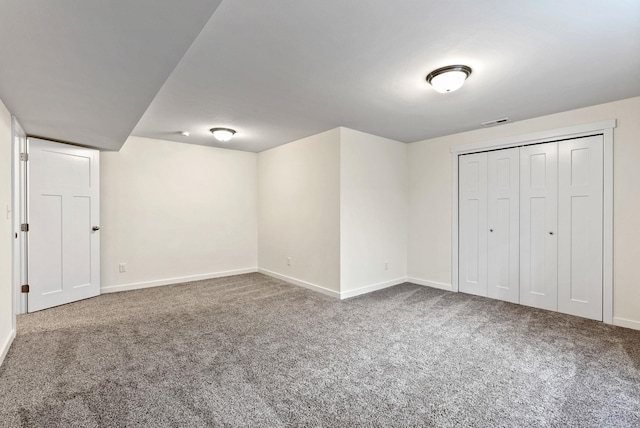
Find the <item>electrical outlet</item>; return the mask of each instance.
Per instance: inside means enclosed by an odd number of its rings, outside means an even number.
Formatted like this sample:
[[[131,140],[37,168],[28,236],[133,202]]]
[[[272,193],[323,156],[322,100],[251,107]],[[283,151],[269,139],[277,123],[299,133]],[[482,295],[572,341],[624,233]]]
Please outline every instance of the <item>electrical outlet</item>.
[[[125,263],[120,263],[119,266],[119,272],[122,273],[126,272],[127,270],[127,264]]]
[[[291,266],[292,265],[291,258],[292,257],[287,257],[287,266]]]

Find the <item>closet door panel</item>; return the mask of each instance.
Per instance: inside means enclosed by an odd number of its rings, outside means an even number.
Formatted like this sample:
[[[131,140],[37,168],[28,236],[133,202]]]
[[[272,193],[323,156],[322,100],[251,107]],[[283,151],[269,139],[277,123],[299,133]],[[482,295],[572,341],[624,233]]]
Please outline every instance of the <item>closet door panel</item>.
[[[559,143],[559,198],[558,255],[559,264],[558,279],[558,311],[570,314],[598,320],[602,320],[602,306],[603,210],[603,136],[592,136]]]
[[[520,152],[520,299],[521,304],[549,310],[557,310],[557,275],[558,271],[557,230],[557,194],[558,186],[557,167],[558,163],[557,142],[521,147]]]
[[[488,153],[488,287],[488,296],[492,298],[517,303],[519,302],[519,187],[520,148],[511,148]]]
[[[483,296],[487,296],[487,153],[464,155],[459,157],[459,291]]]

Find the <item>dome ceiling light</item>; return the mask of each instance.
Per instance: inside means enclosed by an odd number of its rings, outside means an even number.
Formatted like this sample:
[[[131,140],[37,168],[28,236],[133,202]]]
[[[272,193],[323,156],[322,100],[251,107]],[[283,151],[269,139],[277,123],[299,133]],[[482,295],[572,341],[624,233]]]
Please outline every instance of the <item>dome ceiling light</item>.
[[[233,137],[236,132],[235,130],[228,128],[211,128],[210,131],[217,140],[221,142],[225,142],[229,141]]]
[[[426,79],[428,83],[432,85],[437,92],[444,93],[452,92],[460,88],[471,73],[472,69],[465,65],[451,65],[436,69],[427,75]]]

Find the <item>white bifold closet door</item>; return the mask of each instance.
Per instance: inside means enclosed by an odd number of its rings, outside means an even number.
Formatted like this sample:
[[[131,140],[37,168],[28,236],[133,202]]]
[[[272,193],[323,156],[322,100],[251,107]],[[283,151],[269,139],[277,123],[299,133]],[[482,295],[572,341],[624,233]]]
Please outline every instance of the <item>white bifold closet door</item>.
[[[460,291],[539,308],[602,320],[603,258],[603,136],[599,135],[556,142],[545,143],[459,156],[459,270],[458,274]]]
[[[489,229],[488,240],[488,297],[515,303],[519,302],[519,219],[519,168],[520,164],[519,147],[487,152],[488,162],[488,225]]]
[[[602,321],[603,244],[603,136],[593,136],[558,143],[559,165],[558,188],[559,203],[558,234],[558,311]]]
[[[463,292],[517,303],[519,299],[519,262],[518,258],[519,248],[519,148],[509,149],[459,156],[459,202],[460,206],[459,243],[459,290]]]
[[[520,228],[520,304],[550,310],[557,311],[558,248],[557,237],[557,218],[558,214],[557,195],[558,147],[556,142],[522,147],[520,153],[520,169],[521,173],[520,190],[521,217]]]
[[[477,153],[459,157],[459,282],[459,291],[487,297],[487,177],[487,153]]]

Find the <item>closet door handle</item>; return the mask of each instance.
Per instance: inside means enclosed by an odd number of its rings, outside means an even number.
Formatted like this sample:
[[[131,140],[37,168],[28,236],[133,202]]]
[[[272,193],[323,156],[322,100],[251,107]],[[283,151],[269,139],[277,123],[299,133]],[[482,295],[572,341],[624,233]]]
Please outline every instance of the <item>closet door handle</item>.
[[[550,231],[549,234],[550,235],[554,235],[554,232]]]
[[[490,232],[493,232],[493,229],[490,229]]]

